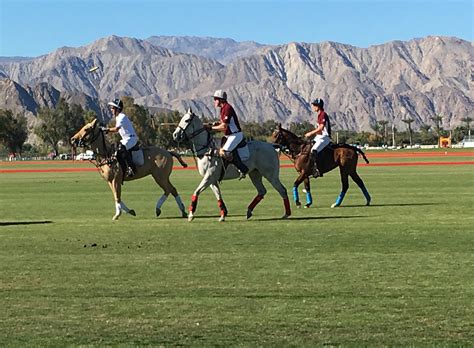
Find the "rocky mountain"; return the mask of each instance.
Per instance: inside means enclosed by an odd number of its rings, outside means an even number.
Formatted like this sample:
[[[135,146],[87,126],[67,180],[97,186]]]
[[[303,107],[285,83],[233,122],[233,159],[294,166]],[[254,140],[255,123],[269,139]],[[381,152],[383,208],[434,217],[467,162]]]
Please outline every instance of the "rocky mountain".
[[[252,41],[238,42],[228,38],[193,37],[191,36],[178,37],[174,36],[153,36],[145,40],[157,46],[163,47],[175,52],[182,53],[191,54],[203,57],[217,60],[223,64],[227,64],[239,57],[245,57],[253,55],[263,48],[270,47],[269,45],[263,45]]]
[[[0,62],[0,76],[11,80],[22,86],[46,83],[63,93],[88,95],[105,101],[123,95],[133,96],[138,104],[183,111],[190,106],[199,114],[218,115],[212,104],[212,94],[215,89],[222,88],[228,91],[230,101],[243,120],[260,121],[272,119],[286,123],[314,119],[308,103],[317,96],[325,100],[335,129],[371,130],[371,124],[377,120],[387,120],[400,129],[406,129],[403,118],[414,118],[413,129],[423,124],[434,124],[431,118],[437,115],[443,115],[442,126],[452,128],[462,123],[461,119],[468,116],[473,117],[472,75],[470,63],[472,59],[472,43],[452,37],[428,37],[405,42],[399,41],[363,48],[331,42],[313,43],[291,43],[279,46],[257,47],[252,55],[241,54],[236,58],[223,59],[218,57],[231,57],[232,52],[244,52],[231,43],[228,51],[216,49],[226,40],[205,38],[189,45],[188,52],[195,54],[179,53],[156,45],[160,43],[180,51],[191,38],[174,39],[163,37],[153,37],[147,40],[111,36],[79,48],[62,48],[50,54],[28,61]],[[0,87],[0,101],[8,96]],[[208,58],[196,54],[207,50]],[[100,67],[93,73],[88,73],[92,66]]]
[[[38,84],[32,87],[28,85],[24,87],[12,80],[6,78],[0,80],[0,109],[7,109],[11,110],[16,114],[22,114],[31,120],[36,114],[39,108],[45,107],[54,108],[58,103],[60,98],[64,98],[69,104],[77,104],[82,106],[86,109],[92,110],[98,115],[100,120],[107,120],[108,119],[106,106],[97,99],[91,97],[83,93],[75,91],[71,92],[67,91],[61,92],[49,84],[44,82]]]

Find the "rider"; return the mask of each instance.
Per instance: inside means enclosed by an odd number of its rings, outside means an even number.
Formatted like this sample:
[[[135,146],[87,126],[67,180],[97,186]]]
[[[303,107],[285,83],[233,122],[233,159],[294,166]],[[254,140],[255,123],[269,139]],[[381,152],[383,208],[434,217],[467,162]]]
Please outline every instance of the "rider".
[[[318,154],[331,142],[330,135],[331,137],[331,130],[329,118],[327,114],[324,110],[324,101],[320,98],[316,98],[311,104],[311,108],[317,115],[317,125],[315,129],[306,133],[305,137],[309,138],[315,136],[314,140],[315,142],[312,148],[311,157],[313,164],[313,177],[323,176],[321,172],[318,170],[317,163]]]
[[[232,106],[227,101],[227,93],[222,90],[216,90],[213,96],[214,100],[214,106],[220,108],[220,121],[217,125],[213,125],[211,128],[216,131],[224,132],[224,134],[227,139],[221,150],[223,157],[228,158],[232,156],[231,162],[236,166],[240,173],[240,178],[246,178],[245,177],[249,170],[245,164],[243,164],[238,152],[237,147],[244,138],[237,116]]]
[[[135,175],[136,169],[132,159],[131,150],[138,142],[138,138],[131,122],[127,115],[122,112],[123,108],[123,102],[119,99],[115,99],[108,103],[108,105],[116,121],[115,127],[107,128],[103,129],[107,132],[117,133],[118,132],[121,138],[119,148],[117,152],[117,158],[122,168],[128,177],[132,177]]]

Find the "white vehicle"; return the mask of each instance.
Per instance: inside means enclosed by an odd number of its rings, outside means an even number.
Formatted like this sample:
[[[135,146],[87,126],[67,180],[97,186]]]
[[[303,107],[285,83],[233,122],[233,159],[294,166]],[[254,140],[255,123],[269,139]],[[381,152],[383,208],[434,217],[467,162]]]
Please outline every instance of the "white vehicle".
[[[87,149],[85,153],[80,153],[74,158],[77,160],[91,160],[95,159],[95,156],[93,152],[94,151],[88,150]]]

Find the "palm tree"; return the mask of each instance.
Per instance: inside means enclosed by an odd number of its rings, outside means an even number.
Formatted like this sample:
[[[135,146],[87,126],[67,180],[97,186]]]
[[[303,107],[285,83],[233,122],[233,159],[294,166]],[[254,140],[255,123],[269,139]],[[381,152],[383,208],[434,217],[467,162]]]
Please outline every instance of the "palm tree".
[[[471,133],[470,132],[470,124],[473,119],[470,117],[464,117],[466,118],[462,118],[461,121],[466,123],[466,127],[468,131],[468,132],[469,137]]]
[[[402,119],[403,122],[407,124],[408,128],[409,135],[410,147],[413,145],[412,142],[412,133],[411,124],[414,120],[415,119],[407,118],[406,119]]]
[[[441,135],[441,127],[440,125],[443,118],[441,115],[437,115],[433,117],[431,117],[429,118],[435,122],[435,125],[436,133],[438,137],[438,139]]]
[[[383,131],[383,143],[386,144],[387,144],[387,124],[390,123],[386,120],[381,120],[376,122],[382,127]]]

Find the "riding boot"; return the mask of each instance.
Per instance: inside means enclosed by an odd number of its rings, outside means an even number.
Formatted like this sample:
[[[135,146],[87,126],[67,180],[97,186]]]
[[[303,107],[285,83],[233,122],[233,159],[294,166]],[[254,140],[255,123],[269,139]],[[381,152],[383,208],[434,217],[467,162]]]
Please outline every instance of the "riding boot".
[[[131,152],[130,150],[126,150],[125,155],[125,159],[128,167],[126,173],[128,177],[133,177],[135,174],[136,170],[135,165],[133,161]]]
[[[241,159],[237,149],[236,149],[232,151],[233,158],[232,163],[236,166],[240,173],[240,177],[239,180],[242,179],[244,179],[249,170],[247,166],[243,163]]]
[[[320,172],[317,165],[318,153],[316,150],[313,150],[311,153],[311,158],[313,165],[313,171],[312,175],[316,178],[321,176],[322,178],[322,173],[320,173]]]

